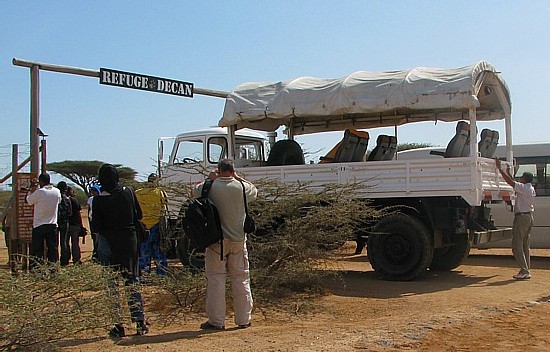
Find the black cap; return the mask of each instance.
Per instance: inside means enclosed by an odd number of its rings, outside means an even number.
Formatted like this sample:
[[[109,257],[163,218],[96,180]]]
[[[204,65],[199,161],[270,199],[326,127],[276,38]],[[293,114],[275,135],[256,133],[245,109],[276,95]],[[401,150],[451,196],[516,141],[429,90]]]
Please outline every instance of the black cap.
[[[529,172],[524,172],[521,177],[525,179],[524,180],[528,183],[531,183],[533,179],[533,174]]]

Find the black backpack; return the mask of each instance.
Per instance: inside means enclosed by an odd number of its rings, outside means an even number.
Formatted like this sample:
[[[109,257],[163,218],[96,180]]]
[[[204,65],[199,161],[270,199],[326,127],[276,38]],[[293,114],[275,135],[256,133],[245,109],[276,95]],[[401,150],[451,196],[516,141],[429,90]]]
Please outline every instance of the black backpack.
[[[223,261],[223,235],[218,211],[214,204],[207,198],[213,181],[208,179],[204,182],[202,189],[201,196],[193,200],[186,210],[183,222],[183,228],[190,241],[191,249],[197,252],[204,252],[208,246],[217,243],[222,244],[221,257]]]
[[[58,205],[58,226],[62,227],[68,227],[69,218],[72,214],[72,208],[70,200],[66,195],[62,194],[60,203]]]

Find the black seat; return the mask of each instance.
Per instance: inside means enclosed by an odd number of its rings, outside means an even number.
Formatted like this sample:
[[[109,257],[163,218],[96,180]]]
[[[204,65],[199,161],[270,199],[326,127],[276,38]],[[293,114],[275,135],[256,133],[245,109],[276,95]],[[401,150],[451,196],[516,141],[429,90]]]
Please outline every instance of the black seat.
[[[396,148],[397,140],[395,136],[383,135],[379,135],[377,138],[377,142],[376,146],[370,153],[368,157],[368,161],[376,161],[391,160],[395,154]]]
[[[480,136],[480,140],[478,144],[478,150],[481,157],[492,158],[496,152],[496,148],[498,144],[499,135],[498,131],[491,130],[487,129],[483,129]]]
[[[469,156],[470,129],[470,125],[464,121],[458,121],[456,128],[456,132],[455,134],[448,144],[445,152],[435,151],[430,151],[430,154],[434,155],[438,155],[442,156],[446,158],[454,157]]]
[[[305,160],[302,148],[296,141],[288,139],[284,140],[280,140],[275,143],[271,149],[266,163],[269,166],[297,165],[305,164]]]

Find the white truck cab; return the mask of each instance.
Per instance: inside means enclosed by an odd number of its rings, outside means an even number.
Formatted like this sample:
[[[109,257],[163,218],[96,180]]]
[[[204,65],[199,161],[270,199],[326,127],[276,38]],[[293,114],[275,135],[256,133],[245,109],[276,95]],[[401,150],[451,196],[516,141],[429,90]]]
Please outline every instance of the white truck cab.
[[[489,204],[514,200],[513,190],[500,176],[493,159],[496,146],[504,140],[507,160],[513,160],[511,133],[511,104],[508,89],[500,74],[487,62],[482,61],[472,65],[455,69],[439,69],[419,68],[401,71],[381,72],[357,72],[343,78],[331,80],[305,77],[283,82],[262,82],[241,84],[228,94],[223,116],[217,128],[183,133],[177,136],[169,160],[159,170],[163,184],[200,182],[222,157],[234,158],[239,173],[249,180],[274,179],[286,183],[307,181],[315,185],[363,183],[367,189],[356,195],[357,200],[368,199],[378,206],[402,206],[400,213],[383,218],[373,227],[358,229],[358,234],[366,240],[369,261],[381,278],[392,280],[412,280],[429,268],[433,270],[450,270],[458,266],[467,255],[471,245],[511,237],[511,229],[497,229],[491,221]],[[456,134],[449,137],[449,146],[436,158],[401,160],[395,158],[397,136],[380,135],[371,139],[368,131],[372,128],[436,121],[456,123]],[[293,140],[296,136],[327,131],[343,131],[343,140],[316,164],[305,164],[301,146]],[[497,131],[477,129],[477,121],[504,120],[504,133],[501,139]],[[274,143],[267,154],[267,139],[273,139],[273,132],[284,125],[287,138]],[[369,144],[373,151],[366,157]]]

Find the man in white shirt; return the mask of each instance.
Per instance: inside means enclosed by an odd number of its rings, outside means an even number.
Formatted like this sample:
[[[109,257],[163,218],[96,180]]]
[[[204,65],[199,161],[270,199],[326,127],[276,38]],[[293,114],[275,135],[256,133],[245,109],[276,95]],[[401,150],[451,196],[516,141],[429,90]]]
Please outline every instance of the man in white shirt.
[[[204,330],[223,330],[225,326],[226,305],[225,296],[225,285],[227,272],[231,279],[231,283],[234,311],[234,321],[238,328],[245,328],[250,327],[253,302],[250,283],[248,253],[246,243],[246,235],[244,231],[245,212],[244,201],[250,202],[257,198],[257,189],[253,184],[243,179],[235,173],[233,160],[223,158],[218,164],[218,169],[210,173],[208,178],[214,180],[208,197],[216,207],[219,213],[223,235],[223,262],[220,258],[221,245],[217,243],[207,247],[205,254],[205,272],[207,280],[206,301],[206,311],[209,319],[199,327]],[[202,192],[202,185],[195,190],[197,196]],[[242,199],[245,193],[246,199]]]
[[[532,183],[533,175],[529,172],[524,172],[517,183],[511,176],[509,165],[505,173],[501,168],[501,163],[499,159],[495,158],[497,167],[506,182],[513,187],[516,194],[516,200],[514,210],[515,215],[513,224],[512,235],[512,248],[513,254],[520,267],[520,272],[512,277],[518,280],[525,280],[531,278],[530,267],[530,236],[533,223],[534,200],[536,193]]]
[[[50,183],[50,177],[46,172],[39,176],[38,181],[39,189],[35,181],[31,185],[30,193],[26,197],[27,203],[34,206],[33,221],[33,225],[30,254],[34,258],[39,258],[42,262],[44,258],[44,241],[46,244],[46,256],[48,261],[53,263],[58,261],[57,214],[58,216],[58,205],[61,200],[61,192]],[[36,262],[31,259],[30,268],[36,266]]]

